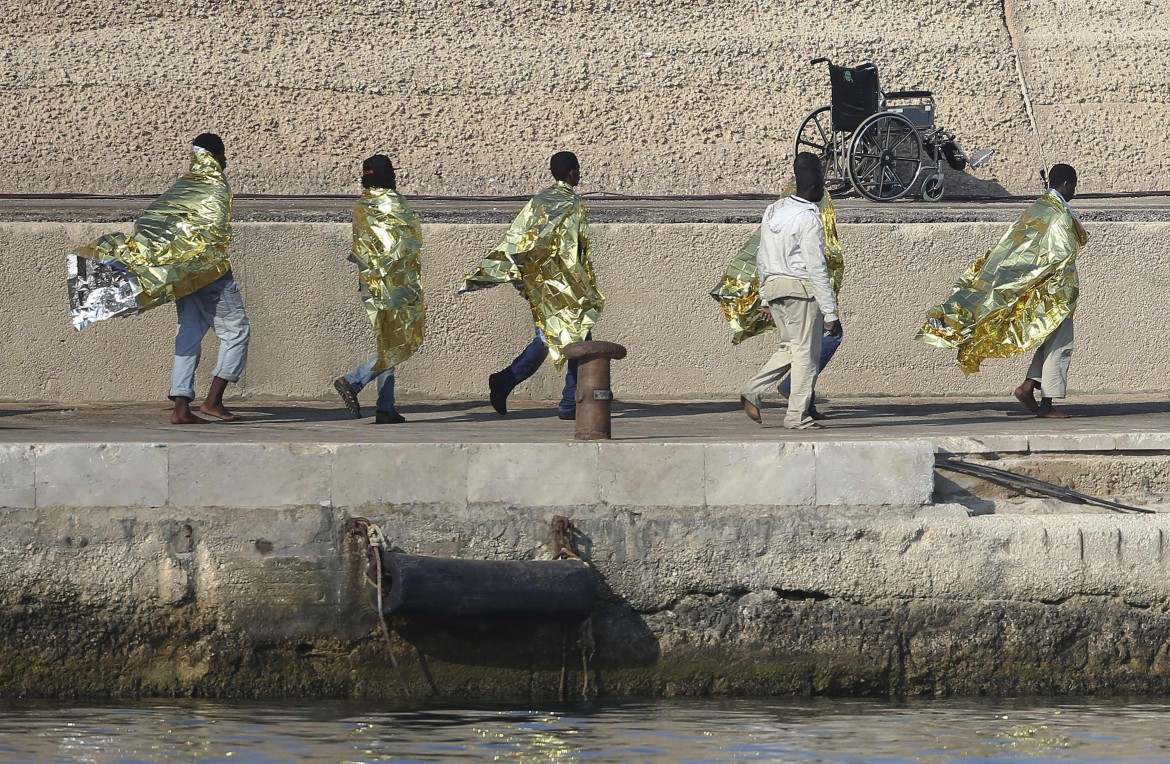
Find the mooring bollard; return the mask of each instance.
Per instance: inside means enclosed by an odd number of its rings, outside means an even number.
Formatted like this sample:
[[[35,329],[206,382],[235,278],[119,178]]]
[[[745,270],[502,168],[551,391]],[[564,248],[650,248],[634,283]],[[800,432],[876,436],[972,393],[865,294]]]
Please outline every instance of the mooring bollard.
[[[627,353],[626,347],[611,342],[590,340],[572,343],[564,348],[565,357],[577,361],[576,422],[575,438],[581,440],[611,439],[611,404],[613,396],[610,386],[610,361],[624,358]]]

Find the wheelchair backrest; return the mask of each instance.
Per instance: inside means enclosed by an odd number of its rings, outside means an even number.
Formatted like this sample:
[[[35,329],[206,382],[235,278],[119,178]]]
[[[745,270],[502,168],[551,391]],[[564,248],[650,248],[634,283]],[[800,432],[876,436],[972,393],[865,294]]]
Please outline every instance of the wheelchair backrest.
[[[832,127],[834,131],[853,132],[866,119],[879,111],[881,96],[877,67],[873,64],[868,63],[857,67],[842,67],[829,64],[832,95],[831,99]]]

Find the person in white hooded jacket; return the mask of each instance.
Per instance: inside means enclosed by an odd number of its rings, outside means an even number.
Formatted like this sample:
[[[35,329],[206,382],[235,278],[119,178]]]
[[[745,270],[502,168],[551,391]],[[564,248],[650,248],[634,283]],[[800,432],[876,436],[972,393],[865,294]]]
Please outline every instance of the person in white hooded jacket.
[[[796,193],[770,205],[763,216],[757,262],[761,299],[772,316],[780,339],[780,347],[743,389],[741,399],[746,415],[761,424],[761,396],[775,387],[791,369],[791,391],[784,423],[789,429],[822,428],[808,413],[815,383],[823,333],[839,335],[842,330],[826,262],[824,228],[818,204],[824,194],[824,178],[819,159],[811,153],[803,152],[795,158]]]

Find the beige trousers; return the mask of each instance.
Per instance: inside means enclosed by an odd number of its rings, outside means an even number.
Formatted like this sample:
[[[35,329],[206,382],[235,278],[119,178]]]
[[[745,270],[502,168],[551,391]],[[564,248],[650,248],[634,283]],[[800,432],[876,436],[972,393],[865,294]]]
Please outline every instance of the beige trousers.
[[[1038,383],[1041,388],[1041,397],[1054,398],[1065,398],[1074,340],[1073,318],[1069,315],[1036,351],[1028,372],[1027,378]]]
[[[779,348],[742,390],[742,396],[758,407],[764,393],[776,390],[781,380],[791,369],[791,389],[784,423],[787,428],[797,429],[809,426],[813,421],[807,414],[811,403],[818,367],[824,324],[823,316],[807,281],[772,276],[763,286],[760,297],[769,305],[780,339]]]

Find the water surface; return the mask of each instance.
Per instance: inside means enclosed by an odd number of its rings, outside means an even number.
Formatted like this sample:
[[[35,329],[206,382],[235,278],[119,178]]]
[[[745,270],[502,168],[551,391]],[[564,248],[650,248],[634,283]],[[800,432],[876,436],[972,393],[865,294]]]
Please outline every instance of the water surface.
[[[0,762],[381,762],[847,762],[861,764],[1020,762],[1170,762],[1170,701],[962,700],[907,702],[755,700],[657,701],[612,703],[394,706],[382,703],[239,703],[160,701],[114,705],[0,701]]]

